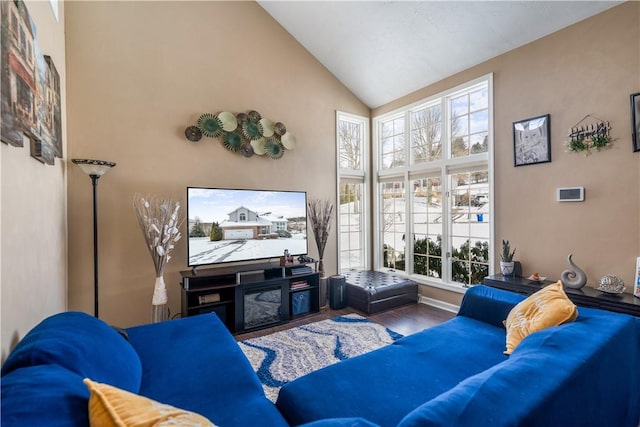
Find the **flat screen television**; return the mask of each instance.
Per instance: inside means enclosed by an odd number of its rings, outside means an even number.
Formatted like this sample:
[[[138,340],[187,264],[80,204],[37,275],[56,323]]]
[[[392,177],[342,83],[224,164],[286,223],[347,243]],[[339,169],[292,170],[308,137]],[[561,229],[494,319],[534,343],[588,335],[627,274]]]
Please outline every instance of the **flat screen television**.
[[[307,203],[306,192],[298,191],[281,191],[216,188],[187,187],[187,207],[188,263],[189,267],[212,264],[248,261],[281,257],[286,249],[291,256],[308,254],[307,235]]]

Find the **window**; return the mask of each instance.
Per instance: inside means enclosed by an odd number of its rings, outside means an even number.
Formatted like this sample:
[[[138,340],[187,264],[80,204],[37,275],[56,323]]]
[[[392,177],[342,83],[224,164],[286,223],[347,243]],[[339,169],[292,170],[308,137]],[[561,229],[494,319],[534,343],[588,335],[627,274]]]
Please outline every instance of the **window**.
[[[367,245],[368,222],[367,211],[369,170],[367,157],[368,135],[368,118],[337,112],[338,176],[338,194],[339,206],[337,214],[339,241],[339,271],[357,268],[362,269],[368,268]]]
[[[446,288],[460,288],[481,282],[492,266],[492,150],[492,76],[490,75],[438,95],[373,119],[376,178],[376,243],[375,268],[401,271],[423,282]]]

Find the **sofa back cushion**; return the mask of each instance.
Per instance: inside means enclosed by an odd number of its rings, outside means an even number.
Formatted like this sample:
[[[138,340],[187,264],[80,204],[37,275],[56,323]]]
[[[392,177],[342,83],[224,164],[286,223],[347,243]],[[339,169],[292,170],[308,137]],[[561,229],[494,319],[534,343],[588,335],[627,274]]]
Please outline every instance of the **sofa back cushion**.
[[[484,285],[476,285],[466,290],[458,315],[467,317],[488,323],[496,327],[504,328],[504,322],[513,307],[526,298],[521,295],[489,287]]]
[[[82,381],[82,377],[77,374],[57,365],[37,365],[39,366],[24,367],[16,369],[1,378],[1,417],[0,424],[4,427],[43,426],[89,426],[88,411],[89,392]]]
[[[82,377],[87,377],[99,382],[107,383],[132,392],[139,392],[142,374],[140,358],[136,352],[123,336],[101,320],[82,312],[65,312],[49,317],[33,328],[18,344],[8,357],[1,371],[2,377],[19,368],[40,365],[58,365],[78,374]]]

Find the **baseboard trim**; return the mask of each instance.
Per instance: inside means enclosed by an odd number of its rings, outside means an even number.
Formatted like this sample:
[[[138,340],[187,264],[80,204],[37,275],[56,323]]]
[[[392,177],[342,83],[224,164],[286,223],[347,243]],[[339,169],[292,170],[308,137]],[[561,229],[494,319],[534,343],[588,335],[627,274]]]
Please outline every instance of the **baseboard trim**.
[[[419,303],[420,303],[440,309],[453,313],[458,313],[460,307],[457,305],[449,303],[443,301],[428,297],[424,296],[420,296]]]

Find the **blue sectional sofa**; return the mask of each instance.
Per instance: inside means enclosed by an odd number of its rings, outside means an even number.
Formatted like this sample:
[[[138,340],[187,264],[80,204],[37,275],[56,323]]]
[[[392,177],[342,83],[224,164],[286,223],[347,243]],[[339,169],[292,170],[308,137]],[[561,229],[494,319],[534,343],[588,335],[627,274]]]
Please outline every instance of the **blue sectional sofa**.
[[[1,426],[88,426],[88,392],[82,381],[85,377],[203,415],[219,426],[263,426],[274,427],[309,423],[308,427],[421,426],[596,426],[637,427],[640,416],[640,318],[579,307],[578,320],[528,336],[510,356],[505,356],[505,330],[501,323],[522,296],[478,285],[467,291],[457,318],[400,340],[386,347],[309,374],[283,386],[276,406],[266,399],[255,373],[231,334],[213,313],[157,324],[134,327],[120,333],[97,318],[78,312],[61,313],[44,320],[25,336],[8,357],[1,370]]]
[[[640,419],[640,318],[580,307],[576,321],[535,333],[524,339],[510,356],[505,356],[505,330],[502,323],[513,306],[525,297],[481,285],[466,291],[457,317],[437,326],[399,340],[389,346],[314,372],[285,385],[280,392],[276,405],[292,425],[314,422],[314,426],[331,426],[336,418],[359,417],[379,426],[417,427],[488,426],[525,426],[638,427]]]

